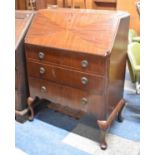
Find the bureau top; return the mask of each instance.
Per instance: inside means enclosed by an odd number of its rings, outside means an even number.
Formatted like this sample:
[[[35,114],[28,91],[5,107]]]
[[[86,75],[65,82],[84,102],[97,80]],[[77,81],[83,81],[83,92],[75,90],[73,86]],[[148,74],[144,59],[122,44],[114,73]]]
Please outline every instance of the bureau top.
[[[20,11],[16,10],[15,15],[15,49],[17,49],[19,44],[21,40],[24,36],[29,25],[33,15],[33,12],[31,11],[27,11],[23,10],[25,11]]]
[[[69,51],[87,53],[98,55],[106,55],[106,53],[111,51],[118,28],[121,19],[129,16],[127,13],[118,11],[106,11],[98,10],[76,9],[44,9],[46,10],[41,10],[37,12],[34,18],[26,36],[25,41],[26,44],[36,45],[45,47],[61,49]]]

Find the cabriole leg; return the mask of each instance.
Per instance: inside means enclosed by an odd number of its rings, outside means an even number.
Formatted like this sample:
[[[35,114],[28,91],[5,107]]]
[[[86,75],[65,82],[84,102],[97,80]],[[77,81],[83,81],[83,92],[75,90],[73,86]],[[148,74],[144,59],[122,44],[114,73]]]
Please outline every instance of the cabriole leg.
[[[122,100],[123,104],[119,112],[118,111],[117,120],[119,122],[123,122],[122,112],[125,105],[125,100]]]
[[[101,149],[106,150],[107,148],[106,135],[107,131],[109,127],[106,121],[103,121],[97,120],[97,123],[100,129],[100,134],[101,132],[100,137],[100,145]]]
[[[102,128],[100,131],[101,133],[100,146],[101,149],[106,150],[107,148],[106,135],[106,130],[102,130]]]
[[[28,118],[31,122],[34,118],[34,112],[33,105],[34,99],[32,97],[28,97],[27,101],[28,105],[28,108],[30,112],[30,114]]]
[[[101,144],[100,142],[101,149],[105,149],[104,150],[107,148],[107,144],[105,139],[106,135],[106,133],[110,127],[115,118],[117,117],[120,122],[122,120],[121,113],[123,108],[125,104],[125,103],[124,99],[121,99],[117,104],[117,105],[111,113],[106,120],[97,120],[97,123],[101,131]]]

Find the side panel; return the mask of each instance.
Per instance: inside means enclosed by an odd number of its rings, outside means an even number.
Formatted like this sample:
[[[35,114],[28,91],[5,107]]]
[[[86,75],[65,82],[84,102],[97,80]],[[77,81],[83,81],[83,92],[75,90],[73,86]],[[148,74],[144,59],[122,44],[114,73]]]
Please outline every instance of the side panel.
[[[124,86],[125,74],[126,64],[127,50],[128,38],[129,20],[129,16],[125,16],[120,19],[120,23],[118,29],[115,39],[110,58],[109,63],[109,69],[108,94],[107,103],[108,101],[108,114],[110,114],[117,104],[123,97]]]

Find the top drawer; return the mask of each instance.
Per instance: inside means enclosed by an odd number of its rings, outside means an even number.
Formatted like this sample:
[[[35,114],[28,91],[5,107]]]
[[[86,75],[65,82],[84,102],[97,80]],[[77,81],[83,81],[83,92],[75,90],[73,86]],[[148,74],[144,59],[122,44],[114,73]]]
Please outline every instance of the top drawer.
[[[26,45],[26,57],[29,59],[35,59],[43,63],[53,63],[63,67],[67,67],[78,70],[84,72],[92,73],[100,75],[105,75],[106,63],[106,59],[107,58],[96,55],[91,55],[84,53],[68,51],[63,50],[59,49],[54,49],[36,46],[28,45]]]

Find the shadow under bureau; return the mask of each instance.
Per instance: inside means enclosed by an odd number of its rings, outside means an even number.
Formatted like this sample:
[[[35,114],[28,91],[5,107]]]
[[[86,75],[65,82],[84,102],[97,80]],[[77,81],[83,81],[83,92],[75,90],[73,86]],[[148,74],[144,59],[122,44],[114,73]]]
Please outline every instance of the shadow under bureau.
[[[84,114],[89,114],[95,116],[97,124],[101,130],[101,148],[106,150],[107,146],[105,139],[105,134],[114,119],[118,117],[120,121],[121,111],[125,103],[123,99],[123,94],[125,73],[128,36],[129,16],[126,12],[114,11],[88,10],[79,9],[50,9],[46,10],[41,10],[37,12],[27,33],[25,40],[26,64],[27,64],[28,80],[30,92],[30,96],[28,99],[28,104],[32,118],[34,113],[33,108],[36,98],[51,100],[51,107],[59,111],[72,115],[76,117],[81,116]]]

